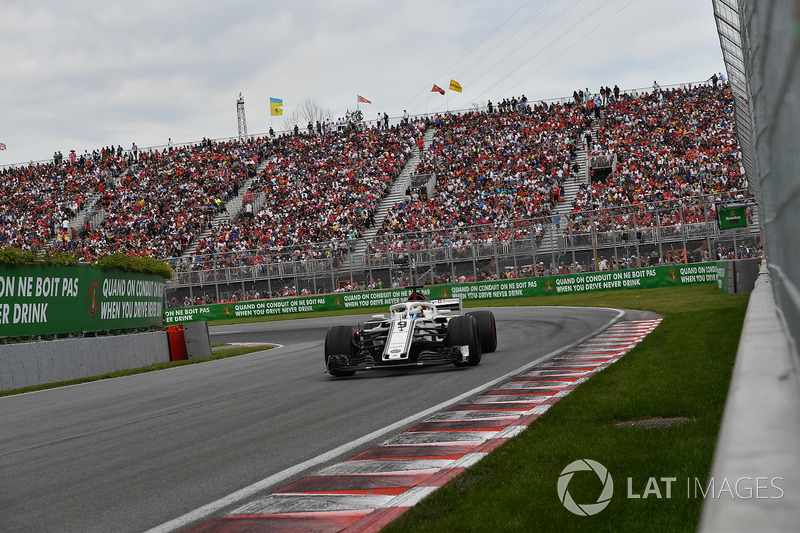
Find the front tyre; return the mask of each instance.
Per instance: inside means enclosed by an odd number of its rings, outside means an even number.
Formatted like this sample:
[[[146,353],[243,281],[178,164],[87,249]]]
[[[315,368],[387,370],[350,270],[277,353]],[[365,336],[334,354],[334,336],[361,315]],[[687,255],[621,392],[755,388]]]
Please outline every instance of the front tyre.
[[[495,318],[492,312],[487,310],[480,310],[466,313],[467,316],[472,316],[476,320],[482,353],[490,353],[495,351],[497,346],[497,338]]]
[[[462,346],[466,345],[469,349],[469,354],[465,362],[461,361],[453,363],[457,366],[476,366],[481,362],[482,355],[476,320],[471,316],[464,316],[455,317],[449,321],[446,343],[448,347]]]
[[[324,359],[327,371],[333,376],[338,377],[345,377],[354,375],[356,371],[342,371],[340,367],[345,365],[353,358],[355,351],[354,340],[356,328],[352,326],[333,326],[327,331],[324,348]],[[332,356],[334,356],[334,360],[330,361]]]

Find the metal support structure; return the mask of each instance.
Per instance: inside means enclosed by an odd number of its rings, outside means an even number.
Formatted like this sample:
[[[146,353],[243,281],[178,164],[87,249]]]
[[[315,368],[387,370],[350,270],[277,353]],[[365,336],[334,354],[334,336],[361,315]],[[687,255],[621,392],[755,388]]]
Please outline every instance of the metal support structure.
[[[247,141],[248,137],[246,121],[244,104],[244,100],[241,91],[237,100],[237,113],[238,133],[238,137],[240,141]]]
[[[476,256],[477,251],[475,244],[475,235],[473,231],[470,231],[470,237],[472,253],[472,262],[473,276],[473,280],[477,281],[478,279],[477,273]]]
[[[267,262],[265,263],[267,274],[267,282],[269,294],[272,295],[273,293],[271,279],[272,278],[271,267],[269,261],[269,257],[267,257]]]
[[[656,232],[658,243],[659,253],[659,257],[662,261],[664,257],[662,239],[660,214],[657,210],[656,215]]]
[[[576,263],[575,244],[573,230],[572,220],[568,218],[568,223],[571,251],[572,249],[572,263],[570,268],[570,272],[574,273],[576,267],[577,261]]]
[[[679,216],[681,232],[681,236],[682,244],[684,252],[684,262],[686,261],[687,247],[686,231],[686,227],[684,218],[683,213],[683,207],[681,204],[681,208],[679,211]]]

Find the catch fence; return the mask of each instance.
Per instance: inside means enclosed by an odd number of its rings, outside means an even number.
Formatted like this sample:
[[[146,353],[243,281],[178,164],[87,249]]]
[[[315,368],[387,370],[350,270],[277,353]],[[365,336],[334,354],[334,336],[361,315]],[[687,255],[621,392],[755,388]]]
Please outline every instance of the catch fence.
[[[684,198],[646,204],[574,213],[570,215],[511,221],[499,224],[467,226],[435,231],[419,231],[381,235],[368,242],[359,239],[203,255],[171,259],[176,278],[168,284],[168,305],[183,305],[187,299],[214,302],[368,289],[519,278],[604,270],[617,270],[672,263],[688,263],[754,257],[760,255],[761,237],[757,203],[743,192]],[[744,206],[746,218],[742,227],[723,229],[717,218],[717,209],[724,205]]]

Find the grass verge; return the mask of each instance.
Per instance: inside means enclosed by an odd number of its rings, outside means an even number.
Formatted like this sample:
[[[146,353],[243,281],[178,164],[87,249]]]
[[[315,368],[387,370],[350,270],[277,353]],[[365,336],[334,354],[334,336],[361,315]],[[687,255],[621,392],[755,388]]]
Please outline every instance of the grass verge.
[[[401,516],[384,530],[388,533],[410,532],[629,531],[693,531],[697,528],[703,501],[699,486],[705,491],[749,295],[719,295],[713,287],[695,286],[678,288],[572,295],[550,300],[558,305],[598,305],[652,310],[665,316],[659,327],[631,352],[560,401],[525,430]],[[592,516],[578,516],[568,511],[559,499],[557,483],[563,468],[577,459],[593,459],[606,467],[614,482],[614,494],[607,508]],[[576,472],[567,488],[573,500],[581,504],[596,502],[603,488],[600,479],[590,471]],[[623,421],[674,417],[689,418],[692,422],[661,429],[618,426]]]
[[[611,307],[648,310],[665,316],[660,326],[631,352],[564,398],[523,432],[401,516],[384,530],[390,533],[428,531],[434,532],[605,531],[688,531],[696,529],[703,501],[698,486],[705,490],[749,295],[720,295],[712,284],[679,287],[558,295],[543,297],[465,302],[465,307],[549,305]],[[616,485],[609,506],[595,516],[578,516],[567,511],[558,498],[557,482],[564,467],[577,459],[591,458],[607,467]],[[217,349],[211,358],[180,361],[73,381],[0,392],[0,396],[195,363],[257,351],[264,348]],[[590,472],[577,472],[569,483],[569,493],[577,503],[594,503],[601,491],[601,482]],[[213,325],[369,313],[374,310],[361,308],[342,312],[319,312],[251,319],[216,321]],[[617,426],[618,422],[671,417],[689,418],[691,422],[662,429]],[[671,498],[665,497],[668,484]]]

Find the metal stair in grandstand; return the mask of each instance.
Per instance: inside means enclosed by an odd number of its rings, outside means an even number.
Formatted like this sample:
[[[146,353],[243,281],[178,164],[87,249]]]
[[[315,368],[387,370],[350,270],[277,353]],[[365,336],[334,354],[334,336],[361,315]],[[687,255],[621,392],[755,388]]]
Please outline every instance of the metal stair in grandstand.
[[[571,173],[569,178],[565,179],[562,184],[562,196],[563,200],[557,204],[552,211],[553,215],[562,218],[572,212],[572,203],[576,197],[582,186],[588,183],[588,154],[586,148],[581,143],[576,151],[576,162],[580,168],[576,176]]]
[[[215,217],[211,225],[224,221],[234,219],[241,213],[244,198],[250,187],[257,177],[259,172],[266,166],[266,161],[257,167],[255,175],[252,177],[247,179],[240,188],[238,195],[226,203],[226,211]]]
[[[558,203],[552,211],[558,227],[562,233],[566,232],[568,224],[567,219],[573,208],[572,204],[581,188],[590,183],[589,154],[586,144],[580,142],[576,151],[576,161],[580,168],[577,179],[571,177],[563,182],[562,189],[563,201]],[[563,247],[555,236],[549,239],[547,235],[542,240],[538,251],[549,253]],[[591,132],[593,141],[597,141],[600,120],[593,120]],[[605,109],[601,109],[601,118],[605,117],[606,113]]]
[[[191,256],[197,248],[199,240],[208,237],[215,228],[224,223],[234,219],[238,216],[242,209],[243,200],[251,185],[257,178],[261,170],[267,165],[265,161],[257,167],[254,175],[246,180],[240,188],[237,196],[225,203],[225,211],[216,215],[212,220],[210,225],[197,235],[186,249],[181,253],[181,258],[187,258]]]
[[[91,218],[95,213],[94,207],[101,196],[101,192],[95,192],[89,196],[84,204],[84,206],[81,210],[70,222],[70,227],[75,229],[79,234],[87,220]]]
[[[88,196],[81,209],[73,218],[69,220],[69,227],[74,230],[75,235],[80,233],[87,221],[92,221],[93,228],[101,222],[105,217],[105,211],[95,209],[95,205],[102,195],[98,190]],[[61,228],[54,228],[56,234],[48,240],[42,248],[48,248],[56,242]],[[129,167],[109,185],[112,187],[116,187],[119,181],[131,171]]]
[[[360,269],[363,265],[363,258],[369,243],[377,233],[386,218],[388,210],[404,200],[406,191],[421,159],[417,150],[412,150],[412,156],[407,162],[388,193],[381,201],[374,214],[375,222],[374,226],[364,231],[349,255],[348,269]],[[432,145],[435,128],[430,127],[425,130],[423,138],[425,151]]]

